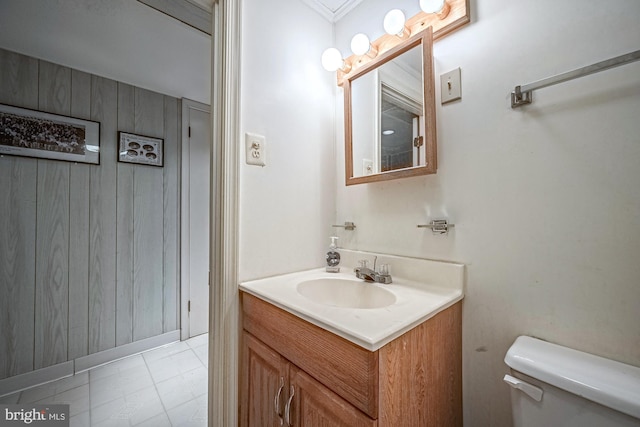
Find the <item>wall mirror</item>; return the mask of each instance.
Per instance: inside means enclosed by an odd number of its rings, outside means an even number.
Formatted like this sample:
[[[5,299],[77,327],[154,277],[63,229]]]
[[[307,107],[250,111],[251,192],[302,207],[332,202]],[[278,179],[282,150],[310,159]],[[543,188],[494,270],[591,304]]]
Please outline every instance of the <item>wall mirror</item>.
[[[352,185],[436,173],[437,164],[435,114],[435,95],[432,52],[432,31],[430,27],[385,52],[344,77],[343,83],[345,102],[345,147],[346,185]]]

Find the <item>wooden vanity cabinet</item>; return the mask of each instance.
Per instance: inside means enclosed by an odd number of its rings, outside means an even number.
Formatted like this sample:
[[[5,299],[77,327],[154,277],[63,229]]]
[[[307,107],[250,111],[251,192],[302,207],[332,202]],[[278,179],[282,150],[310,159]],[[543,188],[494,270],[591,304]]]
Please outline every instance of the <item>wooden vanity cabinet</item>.
[[[243,335],[243,369],[245,369],[242,382],[241,404],[242,408],[240,426],[287,426],[286,419],[293,426],[336,426],[363,427],[376,426],[375,422],[336,394],[282,357],[272,349],[245,331]]]
[[[243,329],[242,361],[241,365],[240,422],[241,427],[286,426],[286,411],[290,416],[290,425],[298,427],[337,426],[354,427],[367,426],[390,427],[411,426],[462,427],[461,344],[461,302],[449,307],[376,351],[369,351],[247,293],[242,293]]]
[[[334,426],[357,427],[373,427],[377,425],[376,421],[370,418],[323,385],[295,366],[291,364],[290,373],[290,389],[295,391],[290,410],[291,425],[302,427]]]
[[[249,426],[280,427],[283,414],[284,402],[289,385],[288,375],[288,362],[272,349],[268,347],[244,331],[242,346],[242,369],[243,373],[241,382],[242,398],[241,402],[242,408],[240,425]]]

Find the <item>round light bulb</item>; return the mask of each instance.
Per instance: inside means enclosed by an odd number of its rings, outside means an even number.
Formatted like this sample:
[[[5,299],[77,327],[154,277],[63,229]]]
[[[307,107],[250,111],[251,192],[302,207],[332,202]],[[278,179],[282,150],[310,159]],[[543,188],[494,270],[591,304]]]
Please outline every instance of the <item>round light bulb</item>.
[[[404,13],[398,9],[393,9],[386,14],[384,20],[383,25],[386,32],[391,35],[398,35],[403,34],[406,20]]]
[[[420,8],[426,13],[437,13],[439,12],[444,8],[445,4],[445,0],[420,0]]]
[[[363,34],[364,33],[359,33],[354,36],[351,41],[351,48],[352,52],[356,55],[363,55],[369,52],[371,47],[370,41],[367,35]]]
[[[323,67],[328,71],[335,71],[343,67],[344,61],[340,52],[335,48],[328,48],[323,52],[321,60]]]

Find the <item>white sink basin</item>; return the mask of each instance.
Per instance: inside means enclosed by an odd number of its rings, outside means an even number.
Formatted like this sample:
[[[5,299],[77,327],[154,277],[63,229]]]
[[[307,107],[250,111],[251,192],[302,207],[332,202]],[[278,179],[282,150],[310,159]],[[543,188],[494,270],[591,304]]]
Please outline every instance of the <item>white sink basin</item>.
[[[375,351],[408,331],[420,323],[434,316],[462,299],[464,295],[464,265],[460,264],[350,250],[341,250],[342,273],[327,273],[324,268],[320,268],[279,275],[240,283],[241,291],[255,296],[315,325],[331,332],[369,351]],[[355,277],[351,266],[357,265],[357,261],[363,259],[373,260],[376,255],[378,263],[389,264],[393,270],[393,283],[388,285],[365,283]]]
[[[396,302],[396,296],[391,292],[376,285],[358,280],[352,280],[337,278],[321,278],[300,282],[297,286],[297,292],[307,298],[317,303],[335,307],[366,309],[370,309],[381,308],[389,306]]]

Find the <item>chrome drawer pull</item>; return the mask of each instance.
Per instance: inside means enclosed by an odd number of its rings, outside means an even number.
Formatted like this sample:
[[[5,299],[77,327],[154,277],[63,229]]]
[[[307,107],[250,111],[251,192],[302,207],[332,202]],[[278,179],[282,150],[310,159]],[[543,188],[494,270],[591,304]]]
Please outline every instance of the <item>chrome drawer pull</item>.
[[[282,412],[280,408],[280,396],[282,391],[284,387],[284,378],[280,376],[280,386],[274,399],[274,405],[275,413],[280,417],[282,416]]]
[[[290,396],[287,403],[285,407],[285,422],[288,427],[294,427],[291,423],[291,421],[290,412],[293,398],[295,393],[294,386],[291,386],[291,389]]]

